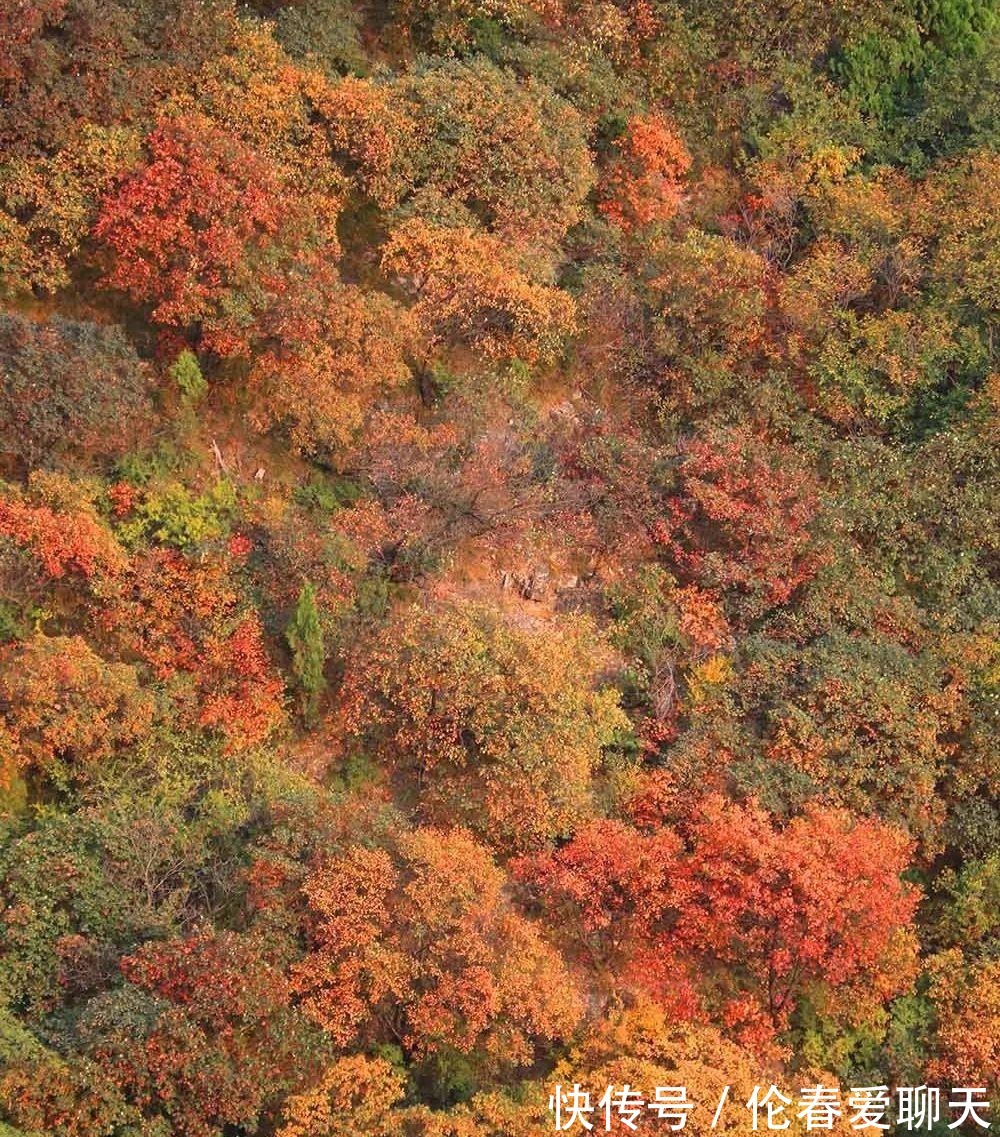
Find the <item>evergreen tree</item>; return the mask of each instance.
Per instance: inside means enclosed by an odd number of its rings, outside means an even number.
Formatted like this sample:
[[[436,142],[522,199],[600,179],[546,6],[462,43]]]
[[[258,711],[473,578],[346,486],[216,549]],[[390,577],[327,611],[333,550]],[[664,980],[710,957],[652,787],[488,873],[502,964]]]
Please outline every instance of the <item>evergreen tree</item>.
[[[286,637],[293,656],[292,667],[300,692],[303,717],[308,724],[315,720],[318,698],[326,683],[324,675],[325,650],[320,615],[314,586],[308,580],[301,589],[295,610],[286,631]]]

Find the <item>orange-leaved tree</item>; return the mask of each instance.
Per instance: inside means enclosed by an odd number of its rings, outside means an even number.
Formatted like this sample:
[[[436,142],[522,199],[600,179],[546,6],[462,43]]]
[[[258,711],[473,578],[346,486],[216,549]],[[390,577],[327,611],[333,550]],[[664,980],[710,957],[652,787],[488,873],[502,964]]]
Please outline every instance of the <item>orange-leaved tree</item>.
[[[631,118],[616,145],[616,153],[604,174],[599,189],[599,207],[602,213],[624,229],[631,230],[655,223],[667,222],[676,215],[683,201],[683,180],[691,165],[691,157],[672,124],[662,114],[652,113]]]
[[[12,773],[30,771],[60,780],[86,774],[88,768],[122,747],[141,739],[152,723],[154,711],[152,696],[142,689],[134,666],[103,661],[80,636],[48,636],[38,633],[28,640],[0,650],[0,783],[8,782]]]
[[[519,269],[507,241],[467,226],[439,226],[414,217],[395,228],[383,252],[383,268],[414,300],[413,313],[431,344],[464,345],[492,360],[517,357],[529,363],[552,356],[574,328],[574,305],[571,297],[562,290],[535,282]]]
[[[392,851],[353,845],[341,854],[321,859],[303,885],[308,953],[292,970],[292,980],[306,1014],[324,1028],[339,1045],[395,1041],[416,1056],[432,1054],[444,1048],[471,1055],[494,1069],[531,1064],[537,1044],[567,1037],[583,1010],[571,979],[557,952],[543,939],[537,927],[517,912],[505,895],[506,877],[489,852],[465,830],[424,828],[397,836]]]

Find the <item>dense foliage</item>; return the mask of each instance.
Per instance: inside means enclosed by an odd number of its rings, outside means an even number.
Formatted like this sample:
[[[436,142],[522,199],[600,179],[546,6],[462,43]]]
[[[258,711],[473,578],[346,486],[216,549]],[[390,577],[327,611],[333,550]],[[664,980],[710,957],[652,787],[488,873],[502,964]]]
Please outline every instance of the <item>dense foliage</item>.
[[[734,0],[251,0],[13,0],[0,20],[0,1137],[541,1137],[551,1084],[687,1085],[691,1100],[746,1099],[757,1082],[984,1086],[1000,1107],[1000,210],[1000,20],[990,0]]]

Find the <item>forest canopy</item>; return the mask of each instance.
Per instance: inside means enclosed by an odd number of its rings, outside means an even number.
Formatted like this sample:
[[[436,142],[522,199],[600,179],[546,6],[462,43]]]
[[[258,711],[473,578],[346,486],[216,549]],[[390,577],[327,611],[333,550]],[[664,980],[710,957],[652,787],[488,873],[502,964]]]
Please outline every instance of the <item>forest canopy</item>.
[[[536,1137],[553,1131],[552,1086],[677,1086],[712,1110],[724,1085],[739,1111],[757,1086],[945,1086],[934,1136],[983,1130],[954,1113],[947,1087],[975,1087],[1000,1124],[1000,135],[1000,17],[992,0],[387,0],[17,0],[0,5],[0,1137]],[[695,1110],[685,1127],[699,1137],[717,1126]],[[717,1127],[734,1136],[750,1121],[728,1113]],[[648,1112],[636,1131],[666,1131]]]

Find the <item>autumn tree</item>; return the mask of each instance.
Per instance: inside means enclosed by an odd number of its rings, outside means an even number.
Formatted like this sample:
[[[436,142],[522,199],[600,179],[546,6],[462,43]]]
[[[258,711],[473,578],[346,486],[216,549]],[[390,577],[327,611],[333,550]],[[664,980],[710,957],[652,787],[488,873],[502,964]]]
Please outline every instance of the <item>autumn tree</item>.
[[[690,168],[690,156],[672,126],[661,114],[632,117],[616,145],[616,154],[603,176],[599,190],[601,211],[622,228],[629,229],[668,221],[677,213],[682,201],[682,180]]]
[[[311,97],[324,128],[331,153],[339,168],[348,175],[355,190],[385,211],[397,206],[414,185],[413,151],[416,143],[416,124],[404,105],[394,98],[392,86],[349,75],[339,82],[327,84],[311,92]]]
[[[906,828],[926,853],[935,848],[948,797],[940,787],[946,769],[955,777],[961,768],[954,742],[965,730],[966,710],[960,675],[912,626],[913,612],[883,604],[880,611],[887,628],[881,634],[841,628],[787,640],[784,628],[756,643],[735,682],[738,705],[750,730],[762,736],[766,768],[773,784],[784,775],[798,781],[805,793],[792,796],[793,805],[816,795],[859,812],[874,813]],[[821,612],[827,603],[815,595],[806,602]],[[838,604],[846,592],[838,587]]]
[[[338,857],[323,858],[303,885],[309,952],[293,969],[293,983],[306,1013],[340,1044],[396,1038],[412,1055],[427,1056],[446,1048],[473,1055],[489,1065],[505,1067],[530,1064],[536,1043],[566,1036],[581,1010],[573,985],[560,960],[535,927],[511,908],[504,894],[505,876],[486,849],[463,830],[422,829],[399,835],[393,851],[354,846]]]
[[[743,1104],[762,1079],[763,1058],[751,1049],[743,1049],[711,1026],[686,1024],[670,1017],[648,999],[641,999],[628,1009],[616,1010],[589,1028],[558,1062],[551,1079],[566,1088],[576,1084],[591,1091],[595,1106],[606,1085],[642,1087],[685,1086],[688,1101],[695,1103],[718,1103],[728,1085],[727,1099]],[[683,1128],[701,1136],[718,1130],[734,1135],[742,1130],[745,1120],[740,1111],[723,1110],[716,1123],[712,1121],[712,1109],[694,1107],[687,1115]],[[649,1109],[638,1119],[636,1132],[654,1134],[666,1124]],[[612,1114],[613,1131],[624,1133],[630,1131]],[[595,1129],[604,1122],[602,1109],[594,1113]]]
[[[614,984],[634,953],[644,945],[666,902],[681,849],[681,839],[669,829],[645,837],[623,821],[601,819],[581,826],[562,849],[516,862],[514,873],[542,895],[565,907],[583,958]]]
[[[690,440],[681,452],[678,468],[678,492],[670,499],[666,516],[657,527],[657,536],[678,568],[703,586],[729,589],[746,597],[747,610],[757,611],[786,602],[795,590],[812,577],[823,559],[809,529],[818,508],[816,485],[809,472],[788,447],[772,444],[743,426]]]
[[[411,379],[407,356],[415,335],[407,312],[381,293],[366,293],[354,285],[343,283],[327,267],[310,261],[299,265],[285,280],[284,291],[260,316],[256,328],[260,346],[250,370],[250,385],[255,397],[249,418],[259,430],[282,429],[299,452],[324,456],[344,450],[353,441],[369,410],[378,399]]]
[[[595,690],[592,653],[600,650],[587,623],[570,619],[535,630],[522,629],[476,607],[427,609],[405,608],[348,668],[342,698],[346,727],[389,768],[419,780],[421,812],[428,817],[462,819],[491,842],[507,848],[529,846],[549,837],[565,834],[591,813],[603,750],[627,724],[612,690]]]
[[[224,356],[244,353],[255,319],[281,284],[274,272],[301,240],[303,222],[276,169],[243,142],[197,114],[161,121],[146,140],[147,159],[128,173],[104,200],[93,233],[112,256],[104,284],[127,293],[138,303],[150,305],[152,318],[158,324],[197,339],[201,346]]]
[[[654,262],[659,270],[647,289],[651,318],[651,350],[647,370],[679,423],[689,422],[736,399],[752,417],[767,392],[758,380],[771,348],[768,341],[767,314],[770,303],[767,262],[759,254],[724,237],[692,228],[680,239],[663,239],[657,246]],[[743,401],[748,392],[753,392],[750,402]]]
[[[658,565],[650,565],[629,579],[609,583],[605,593],[612,622],[609,631],[613,643],[624,653],[627,669],[625,678],[626,702],[634,717],[644,712],[650,717],[646,725],[650,741],[673,739],[685,694],[691,695],[700,669],[713,661],[724,660],[733,639],[718,593],[694,585],[682,586]]]
[[[44,1133],[59,1137],[92,1137],[96,1134],[111,1134],[123,1119],[134,1122],[139,1120],[138,1113],[128,1107],[121,1095],[97,1063],[74,1056],[68,1062],[53,1055],[33,1060],[27,1057],[8,1065],[0,1076],[0,1108],[17,1129],[4,1128],[10,1133]]]
[[[85,774],[87,767],[143,736],[153,720],[152,699],[141,689],[135,669],[125,664],[107,664],[79,637],[50,637],[38,635],[25,643],[7,648],[0,659],[0,742],[6,781],[13,772],[31,770],[56,779]]]
[[[348,0],[316,0],[312,4],[283,6],[279,11],[275,23],[275,37],[293,58],[321,68],[330,76],[353,73],[364,74],[368,64],[360,39],[360,15]]]
[[[5,824],[5,839],[0,854],[0,889],[9,917],[5,924],[5,970],[4,1009],[6,1035],[8,1007],[17,1007],[12,1021],[21,1023],[25,1038],[3,1057],[43,1058],[40,1045],[33,1050],[29,1042],[49,1014],[99,992],[117,971],[117,961],[123,946],[152,929],[137,913],[139,896],[117,877],[112,828],[98,816],[53,811],[49,819],[18,835]]]
[[[251,941],[234,933],[206,933],[145,945],[120,961],[127,986],[104,1001],[104,1007],[94,1006],[86,1030],[92,1037],[90,1051],[121,1091],[150,1120],[162,1118],[182,1137],[210,1137],[226,1126],[254,1126],[286,1089],[294,1087],[308,1070],[310,1049],[314,1045],[308,1025],[290,1008],[288,984]],[[137,1037],[133,1024],[142,1023]]]
[[[679,923],[676,937],[696,955],[747,968],[751,996],[775,1025],[782,1024],[811,981],[829,985],[843,1014],[862,1014],[902,990],[912,979],[912,945],[909,927],[918,897],[914,888],[899,881],[913,847],[903,833],[878,822],[855,820],[843,812],[814,809],[776,832],[767,817],[752,807],[737,808],[713,801],[686,831],[694,851],[680,874],[680,889],[690,888],[694,909],[705,914],[705,924],[696,930],[693,921]],[[740,1000],[734,998],[731,1022]]]
[[[95,624],[116,651],[139,656],[173,698],[173,706],[182,723],[218,734],[234,750],[249,749],[261,743],[284,723],[283,683],[269,656],[259,612],[248,606],[231,576],[224,557],[189,559],[174,550],[152,549],[134,558],[127,574],[127,584],[99,614]]]
[[[985,362],[977,335],[961,328],[969,313],[945,303],[945,289],[928,287],[933,225],[926,219],[910,222],[907,212],[920,209],[913,201],[914,187],[898,174],[884,170],[867,177],[862,171],[860,150],[840,147],[817,147],[809,154],[761,163],[757,177],[764,183],[748,213],[759,218],[745,227],[746,236],[763,251],[791,263],[777,283],[786,329],[782,346],[796,374],[797,386],[806,402],[837,423],[902,432],[961,397],[962,390],[980,382]],[[782,198],[798,232],[785,253],[777,252],[773,233],[775,208],[767,196]],[[939,215],[948,215],[942,201]]]
[[[446,1109],[434,1109],[421,1105],[408,1105],[403,1102],[404,1085],[400,1071],[383,1058],[352,1055],[333,1062],[313,1087],[289,1099],[283,1126],[278,1131],[278,1137],[351,1137],[361,1130],[373,1137],[395,1137],[404,1132],[410,1137],[541,1137],[551,1130],[551,1119],[546,1107],[546,1090],[536,1083],[518,1083],[515,1094],[493,1091],[478,1092],[470,1100]]]
[[[25,490],[0,483],[0,573],[7,612],[14,616],[14,627],[29,627],[32,611],[67,612],[89,596],[113,592],[127,563],[127,556],[97,511],[93,486],[82,485],[63,474],[37,470],[30,475]]]
[[[993,959],[967,960],[960,949],[954,948],[932,957],[929,961],[930,989],[929,994],[936,1016],[935,1046],[928,1076],[940,1078],[954,1084],[986,1086],[995,1100],[999,1089],[996,1072],[998,1041],[997,1028],[1000,1023],[1000,965]]]
[[[756,805],[739,806],[710,795],[674,832],[633,833],[613,823],[593,822],[564,847],[521,864],[518,874],[535,885],[547,902],[568,906],[582,936],[603,936],[602,952],[618,951],[612,982],[625,975],[686,1018],[709,1012],[737,1036],[762,1046],[784,1027],[797,1002],[821,989],[843,1015],[865,1015],[905,987],[913,978],[913,942],[909,926],[917,901],[915,890],[899,881],[912,847],[903,832],[877,822],[853,819],[844,812],[815,808],[780,828]]]
[[[417,125],[413,154],[415,195],[410,207],[420,214],[422,201],[448,203],[448,208],[464,207],[490,230],[517,248],[537,253],[553,246],[579,217],[582,203],[594,179],[581,116],[540,81],[519,82],[512,72],[497,67],[481,55],[465,60],[430,62],[401,78],[393,88],[393,99]]]
[[[320,1079],[308,1089],[288,1099],[277,1137],[351,1137],[360,1131],[371,1137],[393,1137],[398,1131],[398,1117],[393,1115],[393,1108],[404,1095],[404,1082],[400,1074],[383,1058],[370,1058],[359,1054],[340,1058],[325,1069]]]
[[[414,218],[394,230],[383,252],[383,269],[415,298],[413,312],[430,343],[463,344],[490,359],[517,357],[529,362],[552,356],[574,327],[572,298],[565,292],[550,286],[535,283],[518,270],[506,244],[496,237],[466,227],[442,228]]]
[[[1000,168],[995,153],[985,150],[970,153],[965,159],[946,164],[929,179],[914,203],[914,228],[917,236],[929,241],[931,252],[931,285],[989,334],[995,333],[998,305],[996,286],[997,274],[997,225],[995,213],[988,206],[1000,183]]]
[[[332,257],[339,251],[336,227],[347,188],[345,173],[334,161],[328,138],[317,113],[329,85],[313,70],[297,67],[275,39],[270,25],[247,21],[237,24],[226,50],[207,58],[187,90],[176,94],[170,104],[170,117],[205,116],[215,127],[234,137],[263,159],[284,190],[284,208],[294,210],[287,220],[296,222],[298,231],[289,225],[284,235],[318,244]]]
[[[0,103],[4,111],[0,135],[0,152],[18,157],[52,152],[71,139],[82,121],[107,127],[126,109],[119,75],[130,53],[138,47],[125,5],[109,3],[99,24],[89,0],[28,0],[0,15]]]
[[[452,51],[467,51],[477,43],[477,32],[486,27],[500,29],[510,35],[529,36],[533,32],[543,32],[547,24],[556,24],[565,14],[560,0],[405,0],[399,6],[397,19],[419,37],[428,39],[435,49],[443,54]]]
[[[66,457],[70,447],[79,448],[89,456],[108,458],[123,450],[129,439],[140,436],[144,418],[151,414],[150,400],[151,376],[121,329],[56,318],[42,324],[11,314],[0,314],[0,362],[6,379],[0,392],[0,418],[9,428],[0,446],[31,468],[44,462],[51,465]],[[113,436],[106,430],[109,420],[117,425]]]
[[[83,247],[95,219],[102,196],[120,174],[138,161],[139,135],[125,127],[102,128],[88,123],[56,153],[16,158],[0,166],[0,288],[10,293],[51,293],[70,284],[72,272],[83,258]]]

